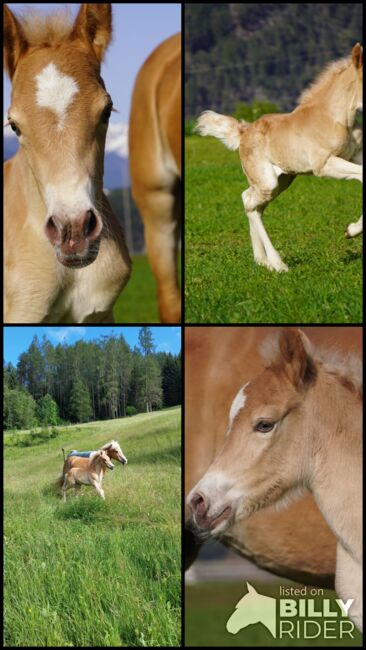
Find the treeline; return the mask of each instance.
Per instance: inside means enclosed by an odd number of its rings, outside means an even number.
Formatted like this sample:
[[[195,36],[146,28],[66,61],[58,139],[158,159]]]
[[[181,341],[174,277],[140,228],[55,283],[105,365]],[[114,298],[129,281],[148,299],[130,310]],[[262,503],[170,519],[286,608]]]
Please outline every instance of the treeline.
[[[41,340],[35,336],[27,351],[20,356],[16,368],[10,363],[4,365],[4,429],[28,428],[33,426],[118,418],[181,404],[181,355],[176,356],[166,352],[156,352],[150,328],[142,327],[139,334],[139,346],[131,349],[123,336],[104,336],[94,341],[79,341],[72,345],[60,344],[54,345],[44,336]]]
[[[348,55],[356,41],[362,42],[362,3],[187,3],[185,7],[185,60],[186,64],[185,77],[186,119],[194,118],[201,110],[210,109],[232,113],[237,103],[267,100],[274,102],[282,110],[292,110],[301,92],[328,62]]]

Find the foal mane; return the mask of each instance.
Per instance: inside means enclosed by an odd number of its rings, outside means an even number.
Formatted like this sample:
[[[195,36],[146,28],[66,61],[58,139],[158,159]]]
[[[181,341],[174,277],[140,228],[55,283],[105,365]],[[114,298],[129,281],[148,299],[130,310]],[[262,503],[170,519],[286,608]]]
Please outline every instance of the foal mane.
[[[321,364],[324,370],[335,377],[343,386],[353,392],[357,392],[362,399],[363,376],[361,359],[353,353],[349,352],[342,352],[337,347],[325,348],[318,348],[313,343],[308,340],[305,348],[309,355],[316,363]],[[260,345],[259,350],[263,360],[269,366],[280,358],[280,349],[279,344],[280,330],[265,339]]]
[[[25,14],[17,15],[17,19],[22,27],[25,36],[28,42],[32,46],[54,46],[60,44],[68,39],[72,31],[73,23],[69,8],[65,7],[49,15],[40,14],[36,9],[27,9]]]
[[[351,57],[349,56],[339,60],[331,62],[327,65],[325,69],[320,72],[310,86],[303,91],[298,100],[297,105],[303,104],[312,100],[317,93],[326,85],[329,79],[343,72],[351,63]]]

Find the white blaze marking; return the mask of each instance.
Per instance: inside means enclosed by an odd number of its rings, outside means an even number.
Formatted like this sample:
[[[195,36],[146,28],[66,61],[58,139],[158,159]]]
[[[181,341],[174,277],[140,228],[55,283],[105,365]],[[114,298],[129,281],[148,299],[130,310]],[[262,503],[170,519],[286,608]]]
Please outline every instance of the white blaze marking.
[[[244,392],[246,387],[248,386],[249,382],[247,382],[238,392],[232,403],[229,414],[229,428],[227,434],[231,433],[230,432],[235,418],[243,407],[244,407],[247,397]]]
[[[47,184],[45,188],[44,199],[47,207],[48,215],[67,215],[70,219],[82,212],[93,208],[95,203],[94,198],[94,194],[92,184],[90,178],[86,177],[82,178],[76,175],[72,180],[69,175],[63,178],[59,185]]]
[[[58,71],[57,67],[53,63],[49,63],[36,77],[37,88],[36,93],[36,100],[38,105],[42,107],[48,108],[57,114],[59,118],[58,131],[63,128],[66,112],[73,100],[74,95],[79,91],[78,85],[73,78]]]

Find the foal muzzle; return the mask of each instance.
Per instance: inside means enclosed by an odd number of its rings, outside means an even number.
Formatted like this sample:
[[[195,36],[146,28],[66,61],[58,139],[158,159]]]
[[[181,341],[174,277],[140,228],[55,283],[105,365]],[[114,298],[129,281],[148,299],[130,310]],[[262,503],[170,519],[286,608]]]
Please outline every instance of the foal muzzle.
[[[101,218],[99,214],[90,209],[71,219],[56,215],[51,215],[47,220],[45,227],[45,232],[48,239],[54,247],[56,251],[58,261],[66,267],[79,268],[89,265],[95,260],[99,252],[100,238],[103,226]]]

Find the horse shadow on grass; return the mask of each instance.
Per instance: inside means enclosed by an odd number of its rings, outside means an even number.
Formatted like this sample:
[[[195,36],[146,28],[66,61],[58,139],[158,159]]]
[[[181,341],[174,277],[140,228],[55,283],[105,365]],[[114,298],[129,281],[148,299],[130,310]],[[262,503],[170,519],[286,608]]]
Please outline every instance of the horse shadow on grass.
[[[362,252],[360,251],[348,251],[342,256],[341,260],[342,262],[345,266],[353,262],[355,262],[362,259]]]

